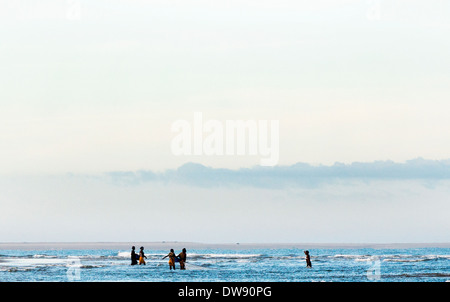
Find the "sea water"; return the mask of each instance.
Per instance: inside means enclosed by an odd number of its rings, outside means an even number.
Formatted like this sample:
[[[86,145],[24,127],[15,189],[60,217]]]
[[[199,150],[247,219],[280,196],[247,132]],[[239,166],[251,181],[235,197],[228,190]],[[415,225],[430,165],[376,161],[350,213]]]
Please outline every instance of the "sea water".
[[[164,250],[146,250],[146,265],[130,265],[130,251],[101,249],[89,250],[0,250],[0,281],[79,281],[83,282],[100,281],[189,282],[232,282],[236,281],[245,282],[397,282],[405,281],[422,282],[442,282],[450,280],[450,248],[380,249],[353,249],[309,249],[313,268],[307,268],[303,251],[298,249],[257,249],[237,250],[215,249],[193,249],[187,251],[186,270],[179,270],[179,263],[176,263],[176,271],[169,270],[168,259],[161,260],[169,252]]]

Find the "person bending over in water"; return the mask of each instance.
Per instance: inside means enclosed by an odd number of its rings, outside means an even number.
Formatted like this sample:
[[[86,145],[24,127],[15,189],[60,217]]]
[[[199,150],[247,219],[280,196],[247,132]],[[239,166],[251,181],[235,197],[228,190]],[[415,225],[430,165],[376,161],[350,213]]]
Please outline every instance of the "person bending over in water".
[[[186,250],[187,249],[183,248],[181,253],[177,256],[179,258],[180,266],[180,270],[185,270],[185,265],[187,254],[186,255]]]
[[[173,249],[171,249],[168,255],[165,256],[161,259],[164,259],[168,257],[169,257],[169,265],[171,271],[172,267],[175,271],[175,259],[176,257]]]
[[[312,266],[310,258],[309,251],[305,250],[307,251],[304,251],[304,252],[306,256],[306,263],[307,265],[305,266],[311,268]]]
[[[144,259],[144,258],[147,259],[147,258],[144,253],[144,247],[140,247],[139,258],[139,265],[142,265],[140,264],[146,265],[146,263]]]
[[[137,256],[135,252],[135,246],[132,246],[131,257],[131,265],[135,265],[138,264],[137,260]]]

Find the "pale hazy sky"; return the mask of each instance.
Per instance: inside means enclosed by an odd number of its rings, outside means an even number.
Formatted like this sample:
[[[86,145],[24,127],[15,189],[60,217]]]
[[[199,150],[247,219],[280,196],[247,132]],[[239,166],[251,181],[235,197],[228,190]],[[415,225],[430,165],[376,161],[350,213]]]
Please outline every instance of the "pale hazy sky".
[[[204,120],[279,120],[279,165],[291,165],[297,163],[324,164],[383,161],[403,162],[419,157],[432,160],[450,159],[450,29],[448,1],[297,1],[291,0],[193,1],[57,0],[27,1],[0,0],[0,241],[143,241],[166,240],[224,242],[424,242],[448,240],[449,222],[448,186],[445,179],[430,183],[419,180],[381,180],[373,182],[357,179],[314,187],[295,187],[288,190],[250,187],[228,188],[202,188],[176,184],[145,183],[132,186],[110,184],[102,178],[83,177],[114,171],[123,171],[176,169],[187,162],[198,162],[210,167],[233,169],[256,166],[260,156],[175,156],[171,151],[171,124],[180,119],[193,120],[195,112],[202,112]],[[81,178],[47,177],[74,173]]]
[[[315,186],[291,186],[280,188],[269,188],[246,186],[218,186],[210,188],[190,185],[149,182],[133,185],[122,185],[95,178],[69,177],[0,177],[0,200],[2,207],[0,214],[0,242],[48,241],[52,242],[95,241],[112,242],[116,241],[133,242],[176,241],[223,243],[248,242],[278,243],[297,242],[371,243],[448,242],[450,227],[448,216],[450,209],[448,198],[450,192],[448,180],[432,182],[420,180],[365,180],[355,179],[326,182]]]
[[[186,162],[193,161],[216,167],[236,168],[258,164],[260,158],[253,156],[230,157],[216,156],[177,157],[170,152],[171,124],[178,119],[192,120],[194,111],[202,112],[205,119],[280,120],[280,165],[301,162],[328,164],[343,162],[385,160],[403,161],[414,158],[446,159],[450,151],[449,119],[450,75],[449,5],[442,1],[368,1],[52,1],[1,1],[0,52],[0,173],[20,173],[101,172],[115,170],[164,169],[177,167]]]

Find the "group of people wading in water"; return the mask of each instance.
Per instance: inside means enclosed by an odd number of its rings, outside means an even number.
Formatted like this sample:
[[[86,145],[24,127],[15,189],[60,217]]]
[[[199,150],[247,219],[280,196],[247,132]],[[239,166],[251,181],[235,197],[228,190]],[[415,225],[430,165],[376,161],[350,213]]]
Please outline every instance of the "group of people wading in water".
[[[187,256],[186,250],[184,247],[179,255],[176,255],[173,249],[170,249],[170,253],[161,259],[169,258],[169,266],[170,270],[175,270],[175,263],[178,262],[180,263],[180,269],[185,271],[185,264]],[[131,265],[137,265],[139,260],[139,265],[146,265],[145,259],[147,259],[144,253],[144,247],[140,247],[139,255],[135,251],[135,246],[132,246],[131,255]],[[304,253],[306,256],[306,263],[308,268],[311,268],[312,266],[310,258],[309,251],[305,250]]]
[[[183,248],[181,253],[177,255],[175,253],[173,249],[170,250],[169,254],[163,257],[162,259],[169,258],[169,266],[170,270],[174,269],[175,271],[175,263],[178,262],[180,263],[180,268],[181,270],[185,270],[185,264],[187,256],[186,250],[187,249]],[[135,250],[135,246],[132,246],[131,255],[131,265],[135,265],[137,264],[142,265],[146,265],[145,259],[147,259],[147,258],[144,253],[144,247],[140,247],[140,249],[139,254],[136,254]]]

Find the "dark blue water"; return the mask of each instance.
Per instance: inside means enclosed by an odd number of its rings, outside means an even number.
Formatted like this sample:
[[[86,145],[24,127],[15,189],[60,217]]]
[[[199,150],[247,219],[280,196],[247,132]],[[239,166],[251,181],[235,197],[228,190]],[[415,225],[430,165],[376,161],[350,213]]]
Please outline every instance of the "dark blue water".
[[[282,282],[345,282],[349,281],[366,282],[399,282],[403,281],[424,282],[442,282],[450,280],[450,248],[419,248],[416,249],[310,249],[313,268],[306,268],[303,250],[293,249],[265,249],[231,250],[214,249],[208,250],[188,250],[187,270],[183,271],[178,270],[170,271],[167,260],[160,259],[168,252],[160,250],[147,250],[146,266],[130,266],[129,251],[119,250],[42,250],[36,251],[0,250],[0,281],[138,281],[211,282],[215,281]]]

